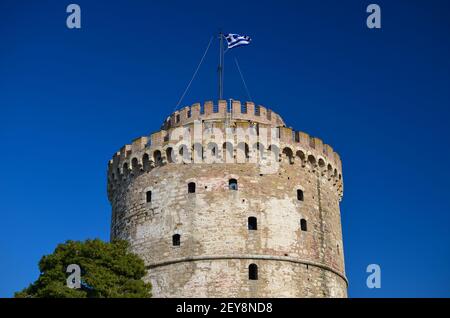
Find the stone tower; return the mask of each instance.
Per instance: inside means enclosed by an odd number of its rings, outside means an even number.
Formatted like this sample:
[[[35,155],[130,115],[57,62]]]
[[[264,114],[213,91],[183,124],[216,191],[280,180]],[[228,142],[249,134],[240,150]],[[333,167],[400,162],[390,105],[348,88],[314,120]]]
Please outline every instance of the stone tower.
[[[348,283],[345,275],[340,211],[339,204],[343,194],[342,167],[339,155],[319,139],[286,127],[282,118],[270,110],[254,104],[220,100],[217,104],[210,102],[190,106],[175,112],[164,122],[160,130],[147,137],[138,138],[115,154],[108,164],[108,194],[112,207],[111,237],[129,240],[132,250],[143,258],[148,269],[146,280],[152,283],[154,297],[346,297]]]

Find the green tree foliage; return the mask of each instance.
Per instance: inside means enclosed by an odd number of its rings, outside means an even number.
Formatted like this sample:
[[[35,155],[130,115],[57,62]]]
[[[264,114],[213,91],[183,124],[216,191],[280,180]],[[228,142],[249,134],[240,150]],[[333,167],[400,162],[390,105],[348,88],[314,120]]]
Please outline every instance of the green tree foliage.
[[[146,298],[151,297],[151,285],[142,280],[146,272],[143,260],[136,255],[128,252],[128,243],[124,241],[116,241],[107,243],[95,238],[95,240],[77,241],[69,241],[58,245],[53,253],[42,257],[39,263],[40,275],[38,279],[28,287],[21,291],[16,293],[14,297],[61,298],[112,298],[116,297],[137,298]],[[81,269],[81,289],[72,289],[68,287],[66,281],[70,274],[65,271],[70,264],[78,264]]]

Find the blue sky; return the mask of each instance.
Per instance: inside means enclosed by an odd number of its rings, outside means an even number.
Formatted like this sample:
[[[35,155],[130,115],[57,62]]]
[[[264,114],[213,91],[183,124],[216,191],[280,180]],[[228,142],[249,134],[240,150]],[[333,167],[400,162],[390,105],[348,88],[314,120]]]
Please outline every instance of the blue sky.
[[[1,203],[0,260],[0,296],[8,297],[38,277],[38,259],[66,239],[109,238],[110,208],[106,194],[106,167],[112,154],[134,138],[154,132],[173,110],[211,37],[221,28],[226,32],[249,34],[253,39],[252,45],[228,52],[225,64],[225,97],[246,100],[246,94],[233,61],[237,56],[254,101],[271,108],[283,116],[288,125],[322,138],[342,156],[345,193],[341,206],[347,276],[350,282],[349,297],[444,297],[450,295],[450,171],[447,164],[450,159],[450,3],[444,0],[422,1],[373,1],[382,7],[382,26],[381,30],[370,30],[365,26],[367,1],[75,1],[82,9],[82,30],[68,30],[65,25],[67,1],[2,1],[0,5],[0,152],[2,167],[0,182]],[[217,42],[213,44],[182,105],[218,98],[216,86]],[[366,288],[366,266],[372,263],[380,264],[382,271],[382,289]]]

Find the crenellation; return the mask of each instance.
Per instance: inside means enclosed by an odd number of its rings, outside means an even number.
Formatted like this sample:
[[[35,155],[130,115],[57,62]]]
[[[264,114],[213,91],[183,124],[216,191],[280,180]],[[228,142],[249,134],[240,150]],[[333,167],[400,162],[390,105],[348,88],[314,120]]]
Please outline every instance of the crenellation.
[[[226,116],[228,111],[227,108],[227,102],[224,100],[219,100],[218,103],[218,110],[219,114],[223,115],[221,116]]]
[[[128,144],[124,146],[120,149],[120,157],[122,160],[128,158],[129,154],[130,156],[131,150],[131,145],[128,145]]]
[[[303,147],[308,148],[309,148],[309,134],[300,131],[299,133],[300,143]]]
[[[259,114],[260,117],[268,120],[267,115],[267,111],[266,107],[265,107],[261,105],[259,105],[259,112],[260,116]]]
[[[180,111],[180,116],[181,122],[186,122],[188,119],[188,114],[190,110],[190,107],[187,106],[183,108]]]
[[[281,142],[290,143],[294,142],[293,141],[292,136],[292,129],[287,127],[280,127],[280,136]]]
[[[145,280],[152,282],[154,297],[347,297],[347,281],[345,273],[339,203],[343,195],[342,163],[338,154],[320,139],[285,126],[281,117],[261,105],[256,116],[254,103],[234,101],[229,114],[227,101],[221,100],[216,106],[211,102],[205,102],[202,115],[198,103],[175,112],[164,123],[161,130],[146,137],[140,137],[120,149],[108,163],[107,192],[112,208],[111,238],[121,238],[130,241],[132,251],[142,256],[148,269]],[[223,143],[229,143],[231,153],[218,142],[218,135],[204,128],[214,128],[223,133],[229,128],[232,132]],[[181,136],[170,136],[176,127],[188,127],[190,140],[185,144]],[[263,128],[268,128],[269,139],[275,127],[280,139],[265,140]],[[238,138],[239,131],[254,127],[257,136],[246,135]],[[251,264],[257,265],[258,276],[256,280],[249,280]],[[187,157],[184,163],[177,163],[172,156],[182,151]],[[213,152],[225,161],[208,161]],[[249,228],[249,217],[255,218],[256,228]],[[194,139],[194,127],[200,130],[200,138]],[[174,235],[181,235],[175,241]]]
[[[211,117],[211,116],[213,113],[213,103],[212,101],[208,101],[204,103],[204,115],[207,117]]]
[[[248,116],[248,118],[251,118],[256,119],[254,118],[255,116],[255,104],[252,102],[246,102],[246,110],[247,108],[246,116]]]
[[[279,115],[274,113],[265,107],[260,105],[255,106],[254,102],[246,102],[242,104],[240,101],[234,100],[231,101],[231,117],[228,108],[227,100],[219,100],[216,105],[212,101],[208,101],[203,104],[197,103],[186,107],[172,113],[162,125],[161,129],[166,130],[192,123],[195,120],[210,120],[214,119],[225,120],[231,118],[251,121],[263,124],[268,124],[278,126],[284,126],[284,122]]]
[[[145,170],[144,156],[148,155],[152,164],[150,168],[154,168],[154,164],[159,160],[154,157],[156,152],[160,158],[161,164],[171,163],[168,157],[168,150],[173,149],[165,143],[165,146],[153,147],[149,149],[145,148],[135,152],[128,151],[128,156],[124,158],[114,157],[112,161],[113,164],[108,166],[108,175],[116,174],[115,170],[116,166],[120,168],[120,175],[127,173],[123,171],[125,164],[130,171],[138,165],[141,170]],[[320,166],[321,170],[331,170],[335,172],[332,175],[336,181],[336,185],[340,184],[339,176],[337,172],[337,165],[326,156],[316,153],[311,149],[307,150],[293,146],[291,143],[284,143],[280,150],[288,149],[292,157],[290,160],[293,164],[298,164],[303,168],[307,162],[309,168],[313,170]],[[248,146],[248,138],[238,143],[236,137],[232,142],[235,155],[233,161],[227,163],[232,164],[236,164],[240,162],[251,162],[259,158],[260,155],[255,146],[252,147]],[[196,142],[193,147],[200,149],[191,153],[191,160],[195,159],[198,163],[202,163],[206,162],[206,156],[203,157],[199,154],[203,151],[201,148],[206,149],[211,143],[203,145]],[[237,128],[246,129],[249,124],[245,122],[236,123]],[[245,147],[248,147],[248,157],[244,160]],[[276,150],[263,150],[266,156]],[[136,158],[136,165],[131,161]],[[325,167],[332,167],[329,169]]]
[[[243,115],[241,107],[241,102],[237,100],[232,100],[231,108],[232,112],[232,117],[235,118],[242,118],[241,116]],[[246,114],[248,113],[248,109],[245,113]]]
[[[142,150],[145,149],[148,142],[148,138],[144,136],[137,138],[132,142],[131,149],[132,153],[134,153]]]
[[[166,130],[160,130],[160,131],[152,133],[151,136],[151,147],[155,147],[160,146],[164,143],[164,140],[168,134]]]
[[[316,150],[319,154],[323,154],[323,141],[320,139],[316,137],[312,138],[314,139],[314,145]]]
[[[196,120],[200,118],[200,110],[201,106],[200,103],[196,103],[191,106],[191,115],[190,120]]]
[[[324,152],[325,156],[330,157],[331,157],[333,162],[334,162],[334,159],[332,155],[333,153],[333,148],[327,144],[324,144]]]

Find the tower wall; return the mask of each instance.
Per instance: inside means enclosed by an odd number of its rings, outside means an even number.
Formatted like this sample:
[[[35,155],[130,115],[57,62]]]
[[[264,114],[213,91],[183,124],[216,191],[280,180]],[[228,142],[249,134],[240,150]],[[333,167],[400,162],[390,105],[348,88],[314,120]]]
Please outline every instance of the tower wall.
[[[165,122],[167,128],[151,135],[151,145],[145,137],[136,139],[133,143],[122,148],[109,163],[108,195],[113,208],[111,237],[129,240],[132,250],[141,256],[149,270],[146,280],[152,282],[154,297],[347,297],[347,283],[345,275],[339,204],[343,191],[340,159],[336,153],[319,139],[286,128],[281,118],[273,112],[270,118],[278,118],[276,125],[263,120],[258,124],[279,128],[280,143],[278,151],[265,145],[261,151],[250,145],[242,163],[237,163],[241,155],[234,137],[233,162],[221,163],[207,163],[203,156],[198,163],[172,163],[166,152],[172,127]],[[234,117],[225,122],[227,112],[226,107],[222,118],[207,118],[215,121],[215,128],[223,129],[227,126],[249,125],[249,120]],[[265,173],[263,167],[271,157],[280,164],[278,170]],[[249,280],[249,264],[258,265],[258,280]],[[248,217],[257,217],[257,230],[248,230]],[[238,190],[230,190],[228,183],[231,178],[238,181]],[[204,150],[214,138],[208,135],[201,141]],[[173,246],[172,237],[175,233],[180,235],[180,246]],[[190,181],[196,184],[195,193],[187,193]],[[204,104],[204,116],[210,116],[208,103]],[[306,220],[306,231],[301,230],[300,219]],[[263,157],[262,161],[251,163],[254,156]],[[304,194],[301,201],[297,196],[298,188]],[[152,193],[151,202],[147,202],[147,191]],[[203,117],[203,126],[210,127]],[[161,157],[155,155],[159,150]]]

